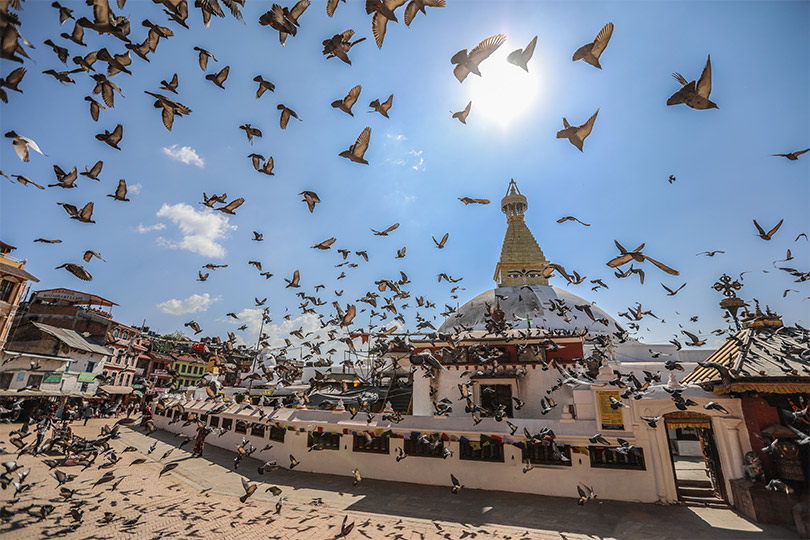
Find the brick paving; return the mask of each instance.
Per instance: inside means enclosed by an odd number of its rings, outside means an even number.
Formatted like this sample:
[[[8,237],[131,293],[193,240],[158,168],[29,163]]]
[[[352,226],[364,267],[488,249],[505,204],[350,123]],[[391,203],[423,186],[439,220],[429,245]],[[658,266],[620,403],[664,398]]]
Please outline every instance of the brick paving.
[[[147,436],[137,429],[122,428],[121,437],[110,442],[121,458],[114,468],[98,469],[101,460],[83,472],[79,466],[59,468],[78,477],[65,485],[78,491],[69,501],[59,495],[57,483],[41,460],[52,456],[21,456],[17,462],[32,470],[25,483],[31,486],[15,502],[13,486],[0,492],[0,506],[18,513],[8,522],[0,524],[0,537],[23,540],[55,537],[74,539],[183,539],[206,538],[308,540],[337,539],[344,516],[356,524],[348,539],[449,540],[492,538],[511,540],[698,538],[731,539],[798,538],[791,529],[753,524],[726,509],[702,509],[604,501],[579,507],[573,499],[463,489],[457,497],[440,487],[367,480],[353,487],[350,478],[283,470],[261,476],[257,473],[258,461],[248,458],[234,472],[231,452],[207,445],[204,458],[190,458],[192,442],[178,449],[181,439],[163,431]],[[103,424],[113,424],[111,420],[91,420],[86,427],[74,423],[75,434],[95,438]],[[57,509],[43,521],[29,514],[26,509],[52,503]],[[242,504],[238,497],[244,493],[240,479],[261,483],[252,497]],[[14,447],[6,442],[10,431],[19,425],[0,425],[0,443],[10,453]],[[270,485],[281,488],[282,510],[277,515],[275,507],[279,498],[266,491]],[[83,514],[79,523],[70,515],[71,503],[80,503]],[[112,471],[116,480],[92,486],[106,471]],[[177,468],[159,478],[163,465],[177,462]],[[111,523],[101,523],[105,511],[114,513]],[[146,464],[129,465],[135,458],[147,458]],[[126,446],[134,446],[138,451],[121,453]],[[124,526],[125,521],[140,517],[134,525]],[[156,449],[147,456],[147,448],[156,441]],[[3,455],[0,461],[12,461],[14,455]],[[159,459],[168,449],[174,449],[166,459]],[[66,528],[77,522],[80,526],[71,532]]]

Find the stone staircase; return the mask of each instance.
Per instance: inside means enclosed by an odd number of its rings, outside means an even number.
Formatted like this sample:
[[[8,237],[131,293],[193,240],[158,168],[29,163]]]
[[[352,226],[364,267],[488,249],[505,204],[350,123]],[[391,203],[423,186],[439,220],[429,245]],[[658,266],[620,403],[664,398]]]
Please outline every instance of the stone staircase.
[[[710,480],[677,480],[676,485],[679,499],[687,505],[694,506],[704,506],[718,508],[725,508],[729,505],[716,495]]]

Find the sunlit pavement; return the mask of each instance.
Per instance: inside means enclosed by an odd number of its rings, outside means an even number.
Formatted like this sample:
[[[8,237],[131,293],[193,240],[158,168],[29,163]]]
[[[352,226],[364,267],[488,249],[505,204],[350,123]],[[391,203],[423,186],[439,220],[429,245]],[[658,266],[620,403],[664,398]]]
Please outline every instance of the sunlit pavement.
[[[79,467],[62,467],[62,471],[80,476],[65,486],[80,490],[72,498],[87,501],[79,528],[60,537],[68,538],[223,538],[332,539],[338,536],[344,515],[357,524],[347,538],[390,538],[400,540],[440,538],[454,539],[469,538],[538,539],[616,538],[639,539],[664,538],[717,539],[798,538],[792,529],[752,523],[730,510],[630,503],[595,500],[581,507],[572,499],[466,489],[454,497],[447,488],[364,479],[358,486],[352,486],[352,478],[284,470],[258,475],[258,461],[247,458],[233,471],[233,453],[208,444],[203,458],[190,458],[192,442],[177,450],[182,439],[163,431],[147,436],[137,429],[123,428],[121,438],[111,443],[122,458],[115,468],[98,470],[101,459],[83,473]],[[16,511],[34,505],[53,504],[57,509],[41,523],[24,511],[0,527],[0,536],[16,539],[38,539],[58,533],[75,521],[69,514],[70,502],[58,496],[57,483],[39,457],[24,455],[18,461],[32,470],[26,482],[33,486],[13,504],[13,487],[0,492],[1,504]],[[91,420],[85,428],[78,422],[72,426],[76,435],[96,437],[100,427],[115,420]],[[242,476],[251,482],[262,482],[255,494],[242,505]],[[124,480],[112,491],[114,481],[91,487],[108,470]],[[272,484],[282,489],[282,513],[274,513],[278,498],[265,491]],[[17,425],[0,425],[0,442],[9,451],[8,434]],[[97,523],[105,511],[116,514],[111,524]],[[179,463],[176,469],[158,478],[164,464]],[[122,523],[141,515],[136,525],[125,529]],[[134,459],[146,457],[147,463],[129,466]],[[128,445],[138,448],[137,452],[119,453]],[[147,448],[157,440],[156,449],[147,457]],[[173,446],[173,452],[160,463],[159,458]],[[391,466],[408,466],[393,461]],[[6,454],[4,462],[14,458]]]

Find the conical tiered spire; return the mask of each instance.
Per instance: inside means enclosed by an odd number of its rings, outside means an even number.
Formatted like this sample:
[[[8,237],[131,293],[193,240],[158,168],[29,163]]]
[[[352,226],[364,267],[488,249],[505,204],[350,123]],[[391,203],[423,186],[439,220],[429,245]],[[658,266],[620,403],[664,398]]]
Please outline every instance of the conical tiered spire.
[[[507,228],[502,248],[500,259],[496,267],[494,279],[499,286],[508,286],[528,284],[548,285],[548,280],[542,276],[542,271],[548,262],[534,237],[524,221],[524,214],[528,207],[527,199],[520,192],[513,178],[509,184],[506,195],[501,202],[501,210],[507,217]]]

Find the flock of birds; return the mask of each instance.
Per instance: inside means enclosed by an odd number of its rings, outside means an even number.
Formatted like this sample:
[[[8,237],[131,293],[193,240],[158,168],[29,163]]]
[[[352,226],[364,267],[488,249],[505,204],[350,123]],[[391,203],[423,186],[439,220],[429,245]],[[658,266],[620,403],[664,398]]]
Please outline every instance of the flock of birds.
[[[335,290],[331,304],[326,297],[326,284],[309,281],[309,273],[297,269],[285,280],[286,288],[299,289],[298,314],[316,316],[320,328],[306,332],[302,326],[291,332],[284,345],[275,349],[277,368],[254,376],[291,385],[301,373],[285,355],[298,346],[307,350],[302,359],[328,365],[338,342],[357,354],[349,329],[360,312],[368,312],[369,324],[363,330],[376,335],[381,350],[392,343],[407,347],[394,332],[407,325],[406,314],[414,311],[415,330],[435,342],[447,343],[444,353],[451,355],[460,347],[459,335],[472,329],[457,325],[453,334],[438,333],[434,323],[440,308],[427,297],[412,295],[407,274],[377,280],[363,296],[341,305],[342,290]],[[45,43],[65,66],[69,58],[76,68],[42,71],[63,84],[76,84],[73,75],[86,75],[94,87],[86,99],[92,121],[98,122],[102,111],[115,106],[117,95],[123,97],[119,74],[133,75],[133,54],[148,62],[163,40],[171,39],[178,27],[189,29],[189,0],[153,0],[176,27],[161,26],[146,19],[140,24],[147,30],[141,44],[130,40],[131,20],[112,11],[108,0],[88,0],[93,18],[74,16],[74,9],[52,2],[61,25],[74,20],[72,33],[61,33],[61,46],[49,38]],[[544,416],[556,406],[551,392],[564,386],[594,385],[598,369],[614,341],[628,340],[630,334],[620,327],[613,335],[588,336],[595,352],[568,367],[546,364],[542,369],[556,369],[560,377],[541,402]],[[396,11],[404,6],[404,23],[409,27],[419,13],[428,14],[427,8],[444,8],[445,0],[366,0],[365,6],[376,45],[382,48],[389,22],[398,23]],[[24,64],[33,45],[23,37],[19,0],[0,0],[1,59]],[[530,354],[542,360],[544,351],[555,349],[554,333],[532,328],[515,336],[508,321],[494,304],[486,307],[487,334],[511,340],[537,336],[547,337],[538,345],[518,344],[519,354]],[[709,56],[699,79],[689,81],[678,72],[673,75],[681,86],[666,102],[667,106],[683,104],[700,111],[719,107],[711,100],[711,60]],[[482,76],[481,66],[505,41],[507,36],[497,33],[470,49],[461,49],[449,59],[454,76],[462,84],[470,74]],[[623,390],[622,399],[638,399],[657,385],[666,388],[679,410],[696,405],[682,395],[684,389],[662,382],[660,374],[646,372],[643,382],[631,373],[616,372],[612,384]],[[618,256],[605,263],[619,280],[637,275],[643,285],[646,271],[640,265],[647,262],[669,275],[678,276],[680,272],[644,253],[644,243],[630,251],[617,241]],[[281,45],[296,35],[311,2],[301,0],[289,8],[276,4],[258,18],[259,24],[277,31]],[[176,119],[193,113],[191,108],[178,101],[180,82],[176,73],[160,82],[160,91],[145,91],[160,112],[162,125],[170,132]],[[485,408],[470,399],[474,378],[459,385],[460,398],[475,425],[486,415],[507,422],[513,435],[518,428],[506,419],[506,405]],[[615,26],[608,22],[591,41],[575,51],[572,58],[602,69],[600,60],[610,41]],[[244,0],[194,0],[206,26],[229,13],[240,21]],[[350,50],[366,38],[355,39],[351,29],[323,40],[323,55],[351,65]],[[98,161],[83,172],[52,165],[57,182],[47,188],[74,190],[80,177],[99,181],[105,163]],[[466,374],[497,372],[501,366],[499,350],[480,345],[465,350],[478,367]],[[582,125],[571,125],[566,117],[556,138],[566,139],[581,151],[595,124],[599,109]],[[209,61],[220,63],[212,52],[194,46],[205,80],[224,90],[231,70],[228,64],[208,73]],[[334,266],[340,271],[337,281],[348,277],[347,272],[370,261],[366,250],[339,248]],[[112,44],[122,44],[127,51],[116,55],[105,48],[70,57],[83,47],[86,29],[110,37]],[[369,165],[365,156],[371,142],[372,127],[365,127],[353,143],[338,155],[355,163]],[[202,206],[234,217],[246,199],[203,193]],[[5,134],[22,162],[29,162],[33,152],[45,155],[34,139],[11,130]],[[20,92],[28,69],[19,66],[0,80],[0,99],[8,104],[12,92]],[[59,202],[70,219],[93,225],[94,201],[82,205]],[[537,42],[537,35],[523,48],[512,51],[506,61],[528,72]],[[357,84],[342,98],[331,102],[331,107],[352,117],[363,88]],[[125,141],[123,124],[118,124],[111,130],[105,129],[94,137],[111,148],[124,151]],[[588,277],[552,262],[542,271],[545,278],[557,274],[569,284],[582,284]],[[275,158],[254,151],[247,156],[258,174],[274,176]],[[644,317],[659,318],[639,303],[622,314],[631,330],[638,330]],[[577,311],[596,321],[588,305],[569,305],[559,300],[548,307],[566,320]],[[368,108],[388,119],[394,105],[394,93],[371,100]],[[556,446],[554,432],[524,433],[528,440],[551,446],[557,459],[566,459]],[[303,121],[296,110],[278,103],[279,127],[284,131],[292,120]],[[437,415],[450,412],[455,401],[430,388]],[[450,298],[457,300],[462,278],[442,272],[435,277],[448,284]],[[626,454],[635,450],[626,440],[612,444],[597,433],[591,442],[610,446],[613,451]],[[67,262],[59,266],[85,282],[93,277],[81,263]],[[434,378],[442,363],[431,354],[424,354],[423,376]],[[114,204],[129,202],[127,184],[123,178],[109,195]],[[275,91],[275,84],[258,75],[254,79],[257,99]],[[239,126],[250,145],[264,136],[261,130],[247,122]],[[196,272],[201,283],[228,264],[208,263]],[[322,201],[314,190],[299,193],[311,214]],[[772,241],[783,221],[767,230],[754,220],[757,235],[764,241]],[[0,173],[8,179],[42,190],[47,189],[23,174]],[[707,337],[682,328],[688,346],[704,346]],[[255,297],[255,308],[261,308],[262,324],[272,323],[266,298]],[[810,281],[810,273],[781,265],[777,267],[802,282]],[[580,505],[596,497],[592,487],[577,485]],[[372,236],[387,237],[400,226],[398,222],[371,230]],[[247,261],[266,280],[274,276],[259,260]],[[464,109],[451,115],[465,125],[474,105],[470,101]],[[332,236],[310,247],[324,251],[331,250],[337,239]],[[431,236],[436,249],[445,249],[450,233]],[[88,249],[82,257],[85,263],[102,258],[99,252]],[[774,155],[794,161],[810,149]],[[487,199],[459,197],[463,205],[491,203]],[[687,284],[671,287],[661,283],[668,296],[676,296]],[[447,303],[438,315],[452,318],[458,311]],[[372,370],[382,374],[392,366],[373,360]],[[339,6],[338,0],[329,0],[325,9],[330,18]],[[601,278],[590,279],[593,290],[609,287]],[[184,325],[198,335],[204,330],[192,319]],[[457,494],[464,486],[451,474],[452,493]],[[365,403],[354,413],[363,412],[372,420],[371,404]],[[106,453],[104,438],[87,444]],[[591,226],[573,215],[557,220]],[[237,457],[252,454],[249,445],[241,445]],[[226,343],[231,347],[240,340],[229,331]],[[406,257],[407,245],[396,250],[397,260]],[[37,238],[35,242],[58,244],[61,239]],[[252,231],[253,241],[264,242],[264,233]],[[268,345],[269,334],[259,333],[259,344]],[[245,484],[245,499],[255,491],[255,485]],[[665,364],[669,371],[680,369],[676,361]],[[717,250],[697,254],[713,257],[724,252]],[[287,308],[283,319],[291,321],[294,314]],[[226,316],[239,322],[239,314],[230,311]],[[524,403],[516,397],[512,408],[519,409]],[[437,448],[439,441],[426,439],[424,443]],[[358,469],[354,469],[355,483],[363,479]],[[332,305],[330,317],[319,308]],[[244,320],[236,332],[249,330]],[[117,0],[118,9],[123,9],[127,0]],[[781,263],[794,259],[789,249],[786,258]],[[679,335],[671,341],[680,349]],[[345,360],[343,366],[354,367],[352,360]],[[717,329],[715,335],[725,334],[728,329]],[[615,408],[627,406],[615,399]],[[645,418],[654,427],[657,418]],[[706,409],[720,406],[712,401]],[[723,368],[708,362],[705,367]],[[291,456],[291,469],[298,461]],[[396,461],[407,458],[401,452]]]

